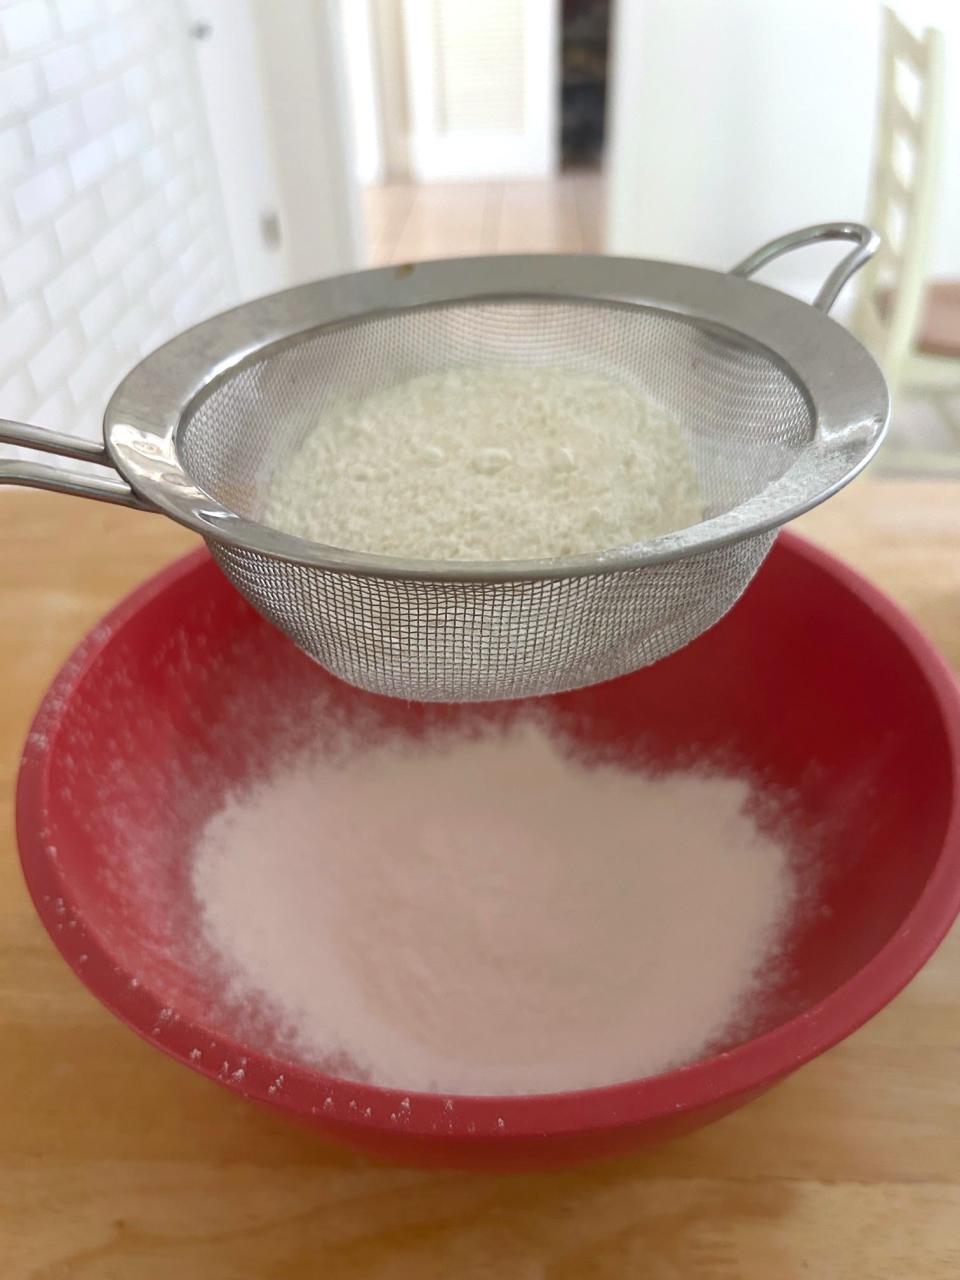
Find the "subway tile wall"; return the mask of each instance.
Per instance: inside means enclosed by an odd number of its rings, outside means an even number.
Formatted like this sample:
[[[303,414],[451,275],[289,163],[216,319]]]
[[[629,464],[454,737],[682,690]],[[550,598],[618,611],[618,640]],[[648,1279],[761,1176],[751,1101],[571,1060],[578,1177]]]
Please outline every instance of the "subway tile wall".
[[[143,355],[178,331],[235,300],[236,286],[189,39],[188,22],[179,0],[0,0],[0,415],[92,437],[99,436],[104,405],[117,381]]]

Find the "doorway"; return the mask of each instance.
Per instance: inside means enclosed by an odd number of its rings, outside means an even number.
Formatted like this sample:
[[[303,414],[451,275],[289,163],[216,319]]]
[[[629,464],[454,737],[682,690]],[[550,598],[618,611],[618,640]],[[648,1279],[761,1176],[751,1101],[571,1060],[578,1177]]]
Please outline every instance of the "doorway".
[[[611,11],[611,0],[562,0],[560,31],[560,141],[559,146],[561,169],[566,170],[599,170],[602,166],[606,134],[607,74]]]

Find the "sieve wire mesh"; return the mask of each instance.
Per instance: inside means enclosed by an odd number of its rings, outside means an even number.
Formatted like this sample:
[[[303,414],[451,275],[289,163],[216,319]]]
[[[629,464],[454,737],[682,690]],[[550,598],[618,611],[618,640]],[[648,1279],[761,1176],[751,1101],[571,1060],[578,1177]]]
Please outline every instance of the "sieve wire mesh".
[[[476,365],[553,365],[608,375],[661,405],[684,433],[696,468],[706,518],[731,510],[785,473],[814,435],[814,413],[800,388],[770,355],[733,335],[657,309],[576,301],[527,299],[452,303],[372,316],[340,326],[314,330],[228,375],[183,416],[176,439],[181,463],[192,480],[227,509],[259,521],[271,477],[301,446],[330,399],[362,394],[434,370]],[[502,581],[438,581],[411,573],[344,572],[281,560],[221,540],[209,544],[220,565],[249,601],[315,659],[349,682],[379,693],[421,700],[482,700],[545,694],[608,679],[665,657],[711,625],[736,601],[769,549],[775,534],[766,532],[662,563],[614,571]]]

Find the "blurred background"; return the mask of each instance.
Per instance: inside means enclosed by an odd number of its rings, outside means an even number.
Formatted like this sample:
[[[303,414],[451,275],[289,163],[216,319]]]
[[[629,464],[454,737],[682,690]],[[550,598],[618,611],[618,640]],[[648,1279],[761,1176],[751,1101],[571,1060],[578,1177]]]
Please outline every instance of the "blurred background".
[[[445,255],[537,251],[598,252],[669,258],[725,269],[777,234],[818,221],[867,218],[885,234],[885,251],[840,312],[873,348],[895,388],[895,428],[881,466],[910,472],[960,471],[960,10],[955,0],[816,0],[213,0],[0,0],[0,415],[96,437],[106,398],[132,362],[175,332],[232,303],[303,280],[356,267]],[[838,251],[826,248],[790,256],[768,269],[770,282],[810,299]]]

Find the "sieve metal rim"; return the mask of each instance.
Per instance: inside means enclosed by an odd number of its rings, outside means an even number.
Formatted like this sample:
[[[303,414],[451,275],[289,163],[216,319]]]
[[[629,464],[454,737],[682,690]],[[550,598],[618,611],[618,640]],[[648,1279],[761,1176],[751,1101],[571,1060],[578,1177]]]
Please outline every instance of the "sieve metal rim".
[[[889,414],[889,396],[880,370],[861,344],[820,309],[741,276],[673,263],[589,255],[507,255],[494,257],[448,259],[351,273],[267,296],[211,318],[160,347],[131,371],[112,395],[104,417],[104,438],[110,459],[143,502],[212,540],[282,561],[353,575],[467,583],[574,577],[624,571],[696,554],[775,528],[830,497],[865,467],[882,441]],[[378,315],[460,303],[506,301],[562,302],[654,309],[730,335],[733,341],[759,348],[792,378],[812,408],[816,426],[808,448],[783,476],[732,510],[688,528],[624,548],[567,558],[489,562],[421,560],[374,555],[317,544],[273,529],[230,511],[195,483],[183,466],[177,444],[179,431],[198,402],[242,367],[329,326],[342,326]]]

